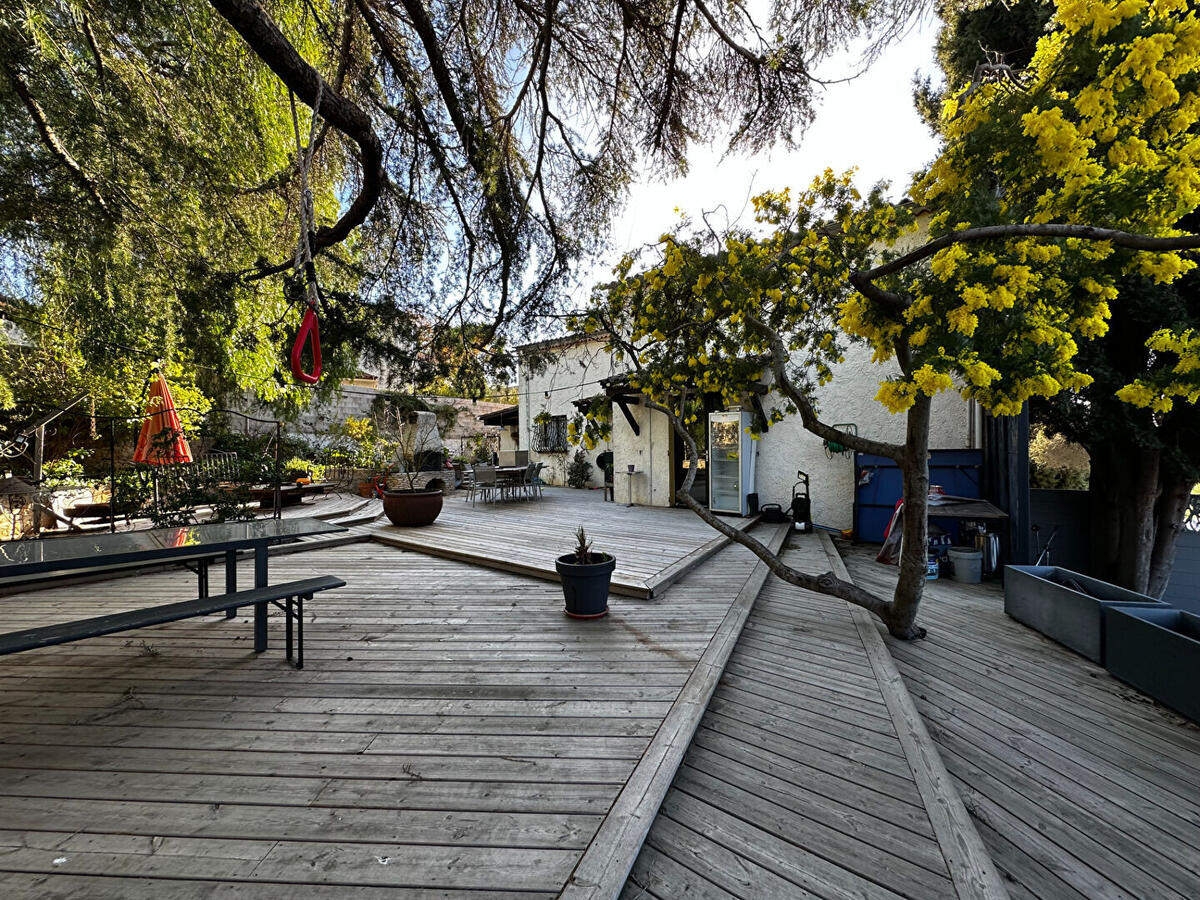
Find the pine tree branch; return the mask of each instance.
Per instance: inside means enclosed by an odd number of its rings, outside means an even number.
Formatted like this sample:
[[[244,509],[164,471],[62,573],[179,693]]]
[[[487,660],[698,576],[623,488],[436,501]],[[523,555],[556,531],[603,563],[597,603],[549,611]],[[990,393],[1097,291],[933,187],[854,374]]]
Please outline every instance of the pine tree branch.
[[[341,242],[364,221],[377,202],[384,184],[383,151],[368,114],[322,78],[319,72],[302,58],[257,0],[209,0],[214,9],[232,25],[254,52],[303,102],[312,107],[320,93],[320,107],[313,111],[359,146],[362,170],[362,182],[359,192],[340,219],[331,226],[321,226],[313,236],[313,252]],[[293,266],[291,260],[257,273],[258,277],[285,271]]]
[[[5,66],[5,72],[16,93],[26,108],[42,141],[58,161],[72,174],[79,185],[106,214],[111,212],[93,179],[87,174],[63,144],[51,126],[40,104],[31,91],[27,82],[21,73],[11,66]]]

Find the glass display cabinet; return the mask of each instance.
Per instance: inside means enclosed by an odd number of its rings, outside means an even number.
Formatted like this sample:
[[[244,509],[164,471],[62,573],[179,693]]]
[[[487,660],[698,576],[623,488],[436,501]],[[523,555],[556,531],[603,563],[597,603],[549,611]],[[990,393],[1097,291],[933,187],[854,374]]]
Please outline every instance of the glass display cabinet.
[[[753,415],[747,411],[711,412],[708,417],[709,477],[709,507],[711,511],[730,513],[745,516],[749,514],[748,495],[754,492],[756,445],[749,432]]]

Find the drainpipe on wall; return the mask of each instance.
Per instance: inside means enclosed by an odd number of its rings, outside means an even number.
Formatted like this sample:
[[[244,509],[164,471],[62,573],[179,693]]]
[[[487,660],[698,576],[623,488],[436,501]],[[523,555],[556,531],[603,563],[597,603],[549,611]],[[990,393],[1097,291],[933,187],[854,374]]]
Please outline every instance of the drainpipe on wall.
[[[653,475],[654,469],[653,440],[653,412],[655,411],[646,406],[647,412],[648,455],[647,468],[647,479],[649,499],[649,505],[654,506],[654,479]]]

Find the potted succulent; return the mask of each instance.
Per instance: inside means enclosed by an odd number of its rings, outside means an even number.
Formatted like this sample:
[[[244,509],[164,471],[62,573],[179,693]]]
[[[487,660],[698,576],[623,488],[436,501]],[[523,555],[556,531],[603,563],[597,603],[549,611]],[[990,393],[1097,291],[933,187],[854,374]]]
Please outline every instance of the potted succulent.
[[[398,426],[397,455],[401,470],[395,475],[405,487],[395,490],[381,490],[384,512],[392,523],[398,526],[411,527],[428,525],[435,521],[442,510],[444,475],[430,479],[420,488],[416,487],[422,476],[422,464],[435,451],[441,453],[441,443],[435,415],[430,412],[410,412]],[[442,471],[439,455],[438,472]]]
[[[556,569],[560,577],[564,594],[566,615],[575,618],[598,618],[608,614],[607,604],[612,573],[615,567],[615,558],[609,554],[593,552],[584,529],[581,525],[576,534],[576,549],[556,559]]]

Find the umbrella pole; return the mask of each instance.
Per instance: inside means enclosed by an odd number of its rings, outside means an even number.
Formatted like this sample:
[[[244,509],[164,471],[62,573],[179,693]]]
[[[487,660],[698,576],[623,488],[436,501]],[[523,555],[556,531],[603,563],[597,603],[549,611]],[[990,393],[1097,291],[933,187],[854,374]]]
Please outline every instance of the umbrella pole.
[[[117,502],[116,479],[116,465],[115,460],[116,434],[115,419],[110,419],[109,437],[110,453],[110,511],[109,515],[110,533],[115,533],[115,511]]]

